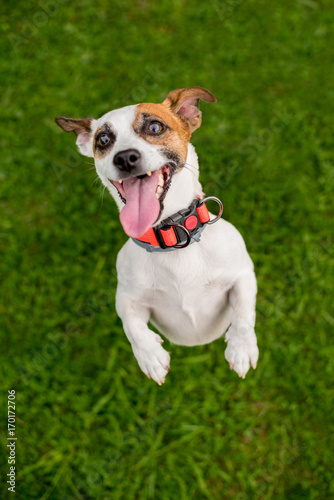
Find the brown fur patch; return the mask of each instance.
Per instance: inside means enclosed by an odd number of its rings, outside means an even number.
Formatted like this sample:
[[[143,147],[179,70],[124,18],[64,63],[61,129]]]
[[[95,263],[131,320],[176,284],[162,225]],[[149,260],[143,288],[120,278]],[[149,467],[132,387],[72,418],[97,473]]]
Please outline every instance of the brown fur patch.
[[[216,99],[211,92],[201,87],[191,87],[189,88],[177,89],[170,92],[164,100],[163,104],[168,105],[173,111],[177,113],[179,109],[182,105],[184,101],[191,99],[197,100],[197,104],[199,99],[203,100],[207,102],[216,102]]]
[[[191,137],[191,133],[187,122],[176,115],[164,104],[146,103],[137,105],[135,119],[132,125],[135,132],[152,145],[156,145],[174,152],[184,161],[186,161],[188,147],[188,143]],[[146,120],[150,119],[151,121],[158,120],[165,124],[167,127],[166,131],[160,135],[149,135],[144,131],[143,126]]]
[[[209,102],[216,102],[216,98],[207,90],[201,87],[191,87],[189,88],[177,89],[170,92],[164,100],[163,104],[170,108],[171,111],[186,120],[192,133],[201,125],[201,118],[202,114],[198,106],[200,99]]]
[[[76,119],[60,116],[55,119],[56,123],[64,130],[68,132],[74,131],[78,136],[81,133],[91,133],[91,124],[94,119],[90,117],[82,119]]]

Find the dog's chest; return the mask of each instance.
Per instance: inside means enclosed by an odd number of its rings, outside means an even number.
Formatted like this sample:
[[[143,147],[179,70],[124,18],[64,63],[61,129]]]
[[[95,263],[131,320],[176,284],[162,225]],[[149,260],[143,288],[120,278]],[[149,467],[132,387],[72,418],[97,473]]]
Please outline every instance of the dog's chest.
[[[227,301],[227,293],[231,285],[229,278],[223,279],[221,273],[214,267],[209,259],[205,259],[195,244],[189,251],[172,252],[165,256],[159,255],[144,255],[139,268],[132,267],[131,278],[131,295],[134,300],[150,310],[152,323],[173,342],[186,344],[201,343],[205,340],[205,331],[210,330],[212,335],[216,335],[215,330],[221,313]],[[124,281],[120,275],[120,282]],[[129,281],[127,288],[129,294]]]
[[[186,249],[163,254],[158,252],[150,253],[138,248],[139,247],[130,240],[122,249],[118,257],[117,265],[118,277],[118,285],[126,294],[130,294],[134,300],[141,302],[160,303],[162,299],[166,303],[171,303],[185,310],[189,310],[190,304],[194,307],[201,303],[214,300],[217,293],[221,294],[232,286],[233,270],[231,265],[223,266],[221,258],[222,251],[218,250],[219,246],[207,245],[201,243],[194,243]]]
[[[167,279],[163,272],[160,277],[166,281],[157,281],[151,292],[147,291],[144,303],[151,310],[151,321],[167,338],[176,343],[190,345],[207,342],[207,334],[213,338],[217,336],[216,330],[220,321],[221,314],[228,301],[228,285],[224,286],[215,279],[209,280],[200,275],[198,271],[191,276],[184,272],[170,274]]]

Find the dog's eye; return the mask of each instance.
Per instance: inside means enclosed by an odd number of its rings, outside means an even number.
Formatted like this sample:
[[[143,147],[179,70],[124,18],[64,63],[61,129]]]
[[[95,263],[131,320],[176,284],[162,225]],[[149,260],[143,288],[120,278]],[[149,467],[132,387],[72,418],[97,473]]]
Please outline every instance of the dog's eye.
[[[159,122],[157,121],[156,121],[149,123],[149,124],[147,128],[148,133],[155,134],[159,134],[164,130],[164,126]]]
[[[97,140],[98,146],[103,147],[105,147],[110,141],[110,137],[106,134],[102,134]]]

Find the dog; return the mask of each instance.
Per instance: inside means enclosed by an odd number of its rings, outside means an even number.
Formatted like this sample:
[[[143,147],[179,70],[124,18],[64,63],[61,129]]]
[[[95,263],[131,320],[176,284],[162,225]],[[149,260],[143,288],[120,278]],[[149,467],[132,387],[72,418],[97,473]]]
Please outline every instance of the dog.
[[[240,377],[244,378],[251,365],[255,370],[259,354],[255,330],[255,312],[257,285],[252,261],[247,252],[243,238],[234,226],[221,218],[221,202],[215,198],[219,206],[219,214],[215,217],[208,211],[199,178],[198,158],[190,139],[192,134],[201,124],[199,101],[216,102],[216,98],[205,88],[191,87],[171,91],[162,103],[142,103],[113,110],[96,120],[92,118],[78,119],[57,116],[56,123],[67,132],[74,131],[77,137],[76,144],[83,155],[94,158],[97,174],[116,202],[120,211],[120,221],[129,239],[119,252],[116,265],[118,278],[116,309],[141,370],[161,386],[170,369],[170,354],[162,347],[163,339],[148,327],[149,322],[171,342],[179,345],[192,346],[210,343],[225,334],[226,347],[225,358]]]

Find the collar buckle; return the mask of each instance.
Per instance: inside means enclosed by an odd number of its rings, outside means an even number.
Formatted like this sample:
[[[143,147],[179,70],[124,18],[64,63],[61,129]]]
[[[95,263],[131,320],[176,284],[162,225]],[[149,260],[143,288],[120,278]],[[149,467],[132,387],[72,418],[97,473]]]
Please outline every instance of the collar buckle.
[[[184,244],[176,244],[172,247],[177,248],[183,248],[187,247],[190,244],[191,240],[191,235],[187,228],[181,225],[182,224],[173,223],[172,222],[171,227],[174,227],[178,228],[185,233],[186,237],[186,240]]]

